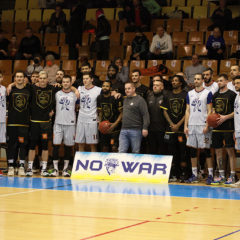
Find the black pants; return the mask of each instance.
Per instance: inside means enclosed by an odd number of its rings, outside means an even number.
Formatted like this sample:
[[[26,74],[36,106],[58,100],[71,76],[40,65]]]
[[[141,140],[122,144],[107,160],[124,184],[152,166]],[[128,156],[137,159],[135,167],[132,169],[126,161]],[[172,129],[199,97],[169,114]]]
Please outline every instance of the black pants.
[[[158,131],[149,131],[148,137],[149,149],[149,153],[152,154],[158,154],[162,155],[166,154],[166,145],[164,141],[164,132]]]
[[[110,40],[108,39],[104,40],[99,40],[97,43],[97,59],[100,60],[108,60],[109,56]]]

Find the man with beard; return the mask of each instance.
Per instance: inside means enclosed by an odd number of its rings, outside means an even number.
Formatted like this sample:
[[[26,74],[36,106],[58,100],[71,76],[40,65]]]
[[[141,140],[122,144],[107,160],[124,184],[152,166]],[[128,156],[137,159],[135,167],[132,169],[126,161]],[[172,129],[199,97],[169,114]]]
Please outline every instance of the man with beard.
[[[186,83],[183,77],[178,75],[174,75],[171,79],[172,91],[168,92],[164,97],[163,104],[162,102],[161,108],[164,109],[164,116],[168,123],[166,127],[165,139],[168,143],[168,150],[169,154],[173,155],[172,167],[170,176],[170,180],[177,180],[179,177],[182,181],[186,180],[186,176],[187,172],[186,170],[187,166],[186,157],[186,138],[184,134],[184,124],[186,105],[186,100],[187,92],[184,90]]]
[[[65,73],[64,70],[58,70],[56,74],[56,83],[61,84],[62,84],[62,81]]]
[[[100,95],[98,96],[97,101],[97,106],[99,117],[99,121],[109,121],[111,124],[107,134],[100,134],[101,150],[103,152],[107,152],[111,151],[113,152],[117,152],[118,146],[118,140],[121,127],[122,112],[122,108],[123,104],[121,98],[117,99],[116,99],[112,96],[111,95],[111,82],[109,81],[104,81],[102,87],[102,91]]]
[[[145,85],[141,84],[141,74],[140,70],[136,69],[135,68],[132,72],[132,77],[131,79],[135,86],[136,92],[137,94],[141,96],[145,99],[147,98],[147,94],[149,90]]]
[[[166,122],[163,113],[163,109],[161,108],[160,107],[163,101],[164,95],[164,85],[161,76],[157,76],[159,75],[153,77],[153,91],[148,94],[147,99],[148,110],[149,112],[150,118],[149,133],[148,138],[149,146],[149,150],[150,154],[164,154],[165,152],[164,135]]]
[[[122,82],[118,81],[116,77],[117,77],[117,73],[119,72],[118,66],[114,65],[115,64],[110,64],[108,67],[107,75],[107,79],[111,82],[112,86],[112,91],[115,95],[115,93],[121,93],[119,94],[123,95],[125,94],[124,90],[124,86]]]
[[[204,72],[203,70],[203,76],[204,80],[203,87],[208,90],[212,92],[213,95],[217,92],[219,88],[217,83],[215,81],[214,83],[213,76],[213,70],[211,68],[207,68]]]
[[[232,90],[233,91],[237,94],[238,94],[238,93],[235,88],[234,82],[235,78],[236,77],[240,75],[240,67],[237,65],[233,65],[232,67],[231,65],[230,72],[230,76],[231,80],[230,83],[229,81],[227,85],[228,89]]]
[[[74,87],[79,88],[77,87],[85,85],[83,83],[83,74],[87,73],[91,73],[93,77],[93,85],[96,86],[100,87],[102,83],[101,82],[99,79],[99,77],[92,73],[92,68],[90,64],[91,63],[86,62],[82,64],[80,70],[80,72],[78,68],[77,75],[77,79],[73,84]]]
[[[234,118],[234,102],[236,97],[235,93],[227,88],[228,78],[226,74],[220,74],[217,80],[217,82],[220,90],[213,95],[213,108],[216,113],[220,114],[218,121],[218,126],[215,128],[213,128],[212,135],[212,146],[215,150],[216,154],[217,162],[219,170],[219,178],[215,179],[215,181],[211,184],[222,184],[225,182],[225,185],[227,185],[235,183],[236,159],[234,147],[235,144],[233,139],[234,125],[233,116]],[[225,176],[223,160],[223,147],[225,148],[228,154],[230,165],[231,172],[230,176],[226,182],[225,181]]]

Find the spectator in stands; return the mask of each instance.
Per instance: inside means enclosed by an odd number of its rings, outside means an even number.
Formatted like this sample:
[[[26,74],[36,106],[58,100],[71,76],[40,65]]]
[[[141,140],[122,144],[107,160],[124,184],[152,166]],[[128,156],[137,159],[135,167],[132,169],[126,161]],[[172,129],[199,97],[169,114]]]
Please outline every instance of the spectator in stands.
[[[149,41],[145,35],[142,32],[140,28],[137,28],[135,32],[136,32],[136,35],[132,42],[132,52],[131,59],[134,60],[143,60],[147,59],[147,55],[149,48]]]
[[[13,35],[12,36],[10,41],[10,45],[9,43],[8,48],[9,58],[13,60],[13,58],[14,60],[18,51],[19,45],[17,42],[17,38],[15,34]]]
[[[213,13],[211,17],[211,18],[213,22],[213,26],[212,24],[209,28],[209,30],[211,30],[216,26],[217,26],[222,30],[226,30],[231,29],[232,19],[232,14],[231,10],[227,8],[227,0],[219,0],[219,8],[216,9]]]
[[[53,12],[52,14],[48,24],[46,28],[46,32],[49,33],[64,33],[67,25],[66,15],[63,11],[61,5],[57,4],[55,10],[54,14]]]
[[[113,65],[114,63],[117,67],[118,66],[119,71],[118,71],[117,75],[116,79],[117,77],[117,80],[122,82],[123,83],[127,82],[129,79],[129,70],[128,66],[123,66],[123,61],[120,57],[116,57],[113,61]]]
[[[152,42],[150,47],[150,51],[147,58],[155,60],[158,59],[172,59],[173,55],[173,53],[172,40],[170,35],[166,33],[164,28],[162,27],[164,26],[159,26],[157,29],[156,35],[154,36],[153,37]]]
[[[195,53],[192,57],[192,65],[188,66],[185,70],[185,74],[187,78],[187,83],[191,89],[192,88],[194,87],[194,78],[195,74],[200,73],[204,73],[202,72],[206,70],[206,68],[204,66],[200,64],[198,55],[196,54]]]
[[[85,6],[81,4],[80,4],[77,0],[73,2],[71,9],[70,20],[68,26],[67,40],[69,47],[69,59],[77,59],[78,57],[78,50],[81,45],[82,41],[83,21],[84,23],[86,12],[86,8]]]
[[[238,94],[238,92],[235,87],[235,83],[234,82],[236,77],[240,76],[240,67],[237,65],[232,65],[230,69],[230,74],[229,72],[230,78],[231,82],[230,80],[227,85],[228,89],[232,90],[233,91]]]
[[[150,14],[152,18],[158,18],[161,14],[160,9],[161,11],[161,8],[159,4],[156,0],[142,0],[142,2],[143,6],[147,9]]]
[[[0,59],[3,60],[8,58],[8,50],[9,40],[4,37],[4,34],[2,30],[0,30]]]
[[[137,26],[141,28],[143,32],[146,32],[150,30],[151,18],[151,16],[147,9],[143,6],[140,0],[133,0],[131,1],[125,1],[124,6],[124,11],[119,13],[119,18],[121,19],[126,18],[128,25],[125,30],[125,31],[130,32],[134,32]]]
[[[222,36],[221,35],[221,31],[219,27],[215,27],[213,31],[213,35],[210,35],[207,41],[206,47],[208,51],[207,55],[209,59],[223,59],[224,56],[223,55],[226,48],[225,42]]]
[[[47,55],[45,59],[46,61],[46,65],[43,70],[48,74],[48,80],[49,84],[53,85],[56,84],[56,75],[59,70],[59,66],[58,65],[54,63],[55,59],[53,55]]]
[[[41,43],[38,37],[34,35],[33,36],[32,29],[29,27],[25,29],[25,37],[22,39],[20,44],[18,53],[16,57],[18,59],[33,59],[34,56],[41,53]]]
[[[96,32],[96,38],[97,50],[96,48],[97,54],[97,59],[102,60],[107,60],[109,56],[110,41],[109,36],[111,33],[111,26],[109,22],[104,15],[104,13],[103,9],[100,8],[96,10],[97,27]]]
[[[38,73],[43,70],[43,67],[41,65],[42,59],[41,55],[35,55],[34,59],[32,60],[31,61],[30,65],[27,67],[26,72],[27,77],[30,77],[31,76],[33,72],[38,72]]]

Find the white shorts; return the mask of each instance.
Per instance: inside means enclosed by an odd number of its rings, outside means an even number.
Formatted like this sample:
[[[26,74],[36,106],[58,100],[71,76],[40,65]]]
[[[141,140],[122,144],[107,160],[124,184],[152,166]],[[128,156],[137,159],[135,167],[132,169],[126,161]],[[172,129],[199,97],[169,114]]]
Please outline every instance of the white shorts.
[[[235,148],[236,150],[240,150],[240,137],[238,137],[237,139],[236,137]]]
[[[94,121],[90,123],[78,122],[77,125],[76,135],[75,142],[78,143],[95,144],[99,143],[98,142],[98,126],[97,121]]]
[[[206,127],[204,126],[189,126],[189,134],[187,138],[187,142],[186,145],[190,147],[203,149],[206,148],[210,148],[211,142],[211,132],[209,132],[205,134],[203,134],[203,129]]]
[[[75,143],[74,139],[75,137],[75,125],[70,125],[54,124],[53,133],[53,144],[56,145],[60,145],[62,142],[63,139],[64,144],[68,146],[73,146]]]
[[[4,123],[0,123],[0,143],[6,143],[6,123],[2,122]]]

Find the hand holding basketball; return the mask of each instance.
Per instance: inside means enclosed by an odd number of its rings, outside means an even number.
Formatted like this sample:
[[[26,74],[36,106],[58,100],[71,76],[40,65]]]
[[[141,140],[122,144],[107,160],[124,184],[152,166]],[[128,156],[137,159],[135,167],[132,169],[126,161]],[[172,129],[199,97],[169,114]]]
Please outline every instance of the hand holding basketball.
[[[216,113],[210,113],[212,114],[208,115],[207,120],[208,125],[211,127],[215,128],[220,124],[218,123],[220,116],[220,114]]]

